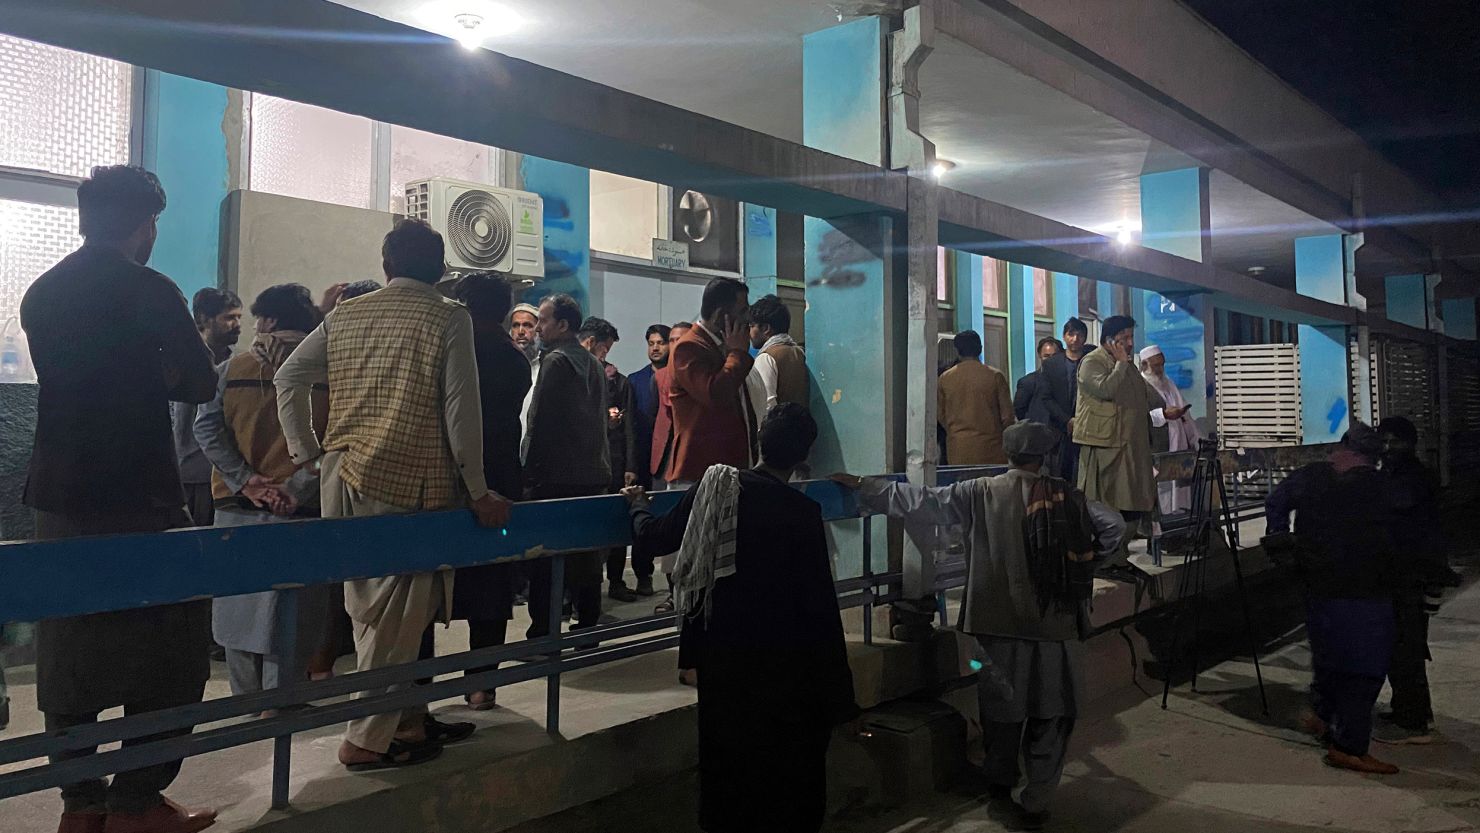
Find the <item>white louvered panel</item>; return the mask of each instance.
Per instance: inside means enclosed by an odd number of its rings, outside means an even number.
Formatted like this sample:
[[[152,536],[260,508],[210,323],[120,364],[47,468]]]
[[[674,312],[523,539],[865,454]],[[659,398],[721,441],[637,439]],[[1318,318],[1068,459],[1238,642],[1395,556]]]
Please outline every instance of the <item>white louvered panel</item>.
[[[1360,344],[1355,331],[1349,333],[1349,400],[1352,404],[1353,417],[1373,426],[1379,421],[1381,411],[1379,401],[1378,381],[1378,363],[1376,346],[1369,342],[1369,357],[1366,378],[1362,378],[1362,364],[1359,359],[1360,351]],[[1357,413],[1358,404],[1361,400],[1359,393],[1364,384],[1370,397],[1370,412]]]
[[[1263,447],[1299,444],[1302,436],[1299,351],[1297,345],[1289,344],[1223,346],[1215,348],[1215,380],[1218,434],[1225,447]]]

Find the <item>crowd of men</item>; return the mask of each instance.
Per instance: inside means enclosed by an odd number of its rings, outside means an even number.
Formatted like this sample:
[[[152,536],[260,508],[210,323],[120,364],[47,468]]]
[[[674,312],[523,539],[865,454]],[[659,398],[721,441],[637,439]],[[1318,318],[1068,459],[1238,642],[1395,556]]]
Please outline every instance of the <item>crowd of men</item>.
[[[147,267],[166,197],[156,176],[136,167],[97,168],[77,191],[84,246],[33,282],[20,311],[39,374],[38,426],[25,496],[42,539],[211,525],[223,527],[468,507],[484,526],[503,526],[513,502],[607,494],[627,488],[688,488],[716,464],[747,469],[761,464],[763,421],[779,405],[807,406],[806,356],[789,334],[790,312],[774,295],[751,302],[744,282],[720,277],[705,287],[698,320],[647,328],[648,363],[628,378],[606,360],[620,333],[565,294],[516,305],[511,284],[492,272],[446,277],[443,240],[427,223],[401,220],[381,243],[384,280],[335,285],[317,301],[299,284],[272,285],[251,301],[254,336],[240,352],[244,304],[227,289],[204,288],[189,307],[172,281]],[[96,722],[99,712],[120,705],[130,714],[199,701],[214,648],[225,662],[233,692],[241,695],[300,679],[327,678],[351,639],[358,671],[431,656],[433,623],[465,618],[472,649],[502,644],[517,598],[530,606],[529,638],[544,636],[552,623],[550,560],[534,560],[518,570],[510,564],[366,579],[300,591],[297,637],[285,645],[276,614],[283,597],[276,591],[43,622],[38,631],[38,701],[50,731]],[[181,766],[178,761],[64,787],[60,833],[180,833],[212,825],[216,812],[183,808],[162,796]],[[418,706],[350,721],[338,760],[352,772],[396,768],[429,761],[474,730],[472,722],[443,723]],[[578,631],[601,621],[603,567],[610,597],[624,602],[655,595],[654,562],[671,575],[679,548],[645,541],[631,552],[636,588],[626,586],[627,550],[573,554],[567,560],[566,599]],[[800,466],[794,442],[776,440],[777,473]],[[494,690],[467,695],[472,709],[494,708]],[[675,609],[671,579],[658,611]]]
[[[647,365],[626,376],[607,361],[619,331],[563,293],[519,305],[504,277],[486,271],[447,278],[442,237],[423,221],[401,220],[382,240],[383,281],[336,285],[317,301],[299,284],[272,285],[251,301],[255,336],[239,353],[243,302],[226,290],[202,289],[191,309],[170,279],[147,267],[166,197],[157,177],[140,168],[100,167],[77,190],[83,247],[34,281],[20,308],[40,386],[36,439],[25,495],[41,539],[468,508],[483,527],[503,527],[514,502],[622,493],[632,505],[631,588],[625,549],[567,555],[566,599],[553,599],[550,560],[362,579],[300,591],[293,644],[277,628],[278,591],[45,621],[38,628],[37,700],[50,732],[88,725],[113,706],[131,714],[189,704],[203,697],[212,642],[221,647],[234,694],[329,676],[349,640],[360,672],[432,656],[434,624],[466,619],[471,649],[501,645],[520,598],[529,604],[528,638],[547,636],[564,600],[579,631],[602,621],[602,595],[628,603],[667,590],[654,610],[681,614],[680,679],[699,688],[701,824],[706,831],[817,830],[824,814],[826,749],[834,728],[857,717],[820,506],[787,484],[802,471],[816,435],[805,352],[790,335],[790,311],[775,295],[752,300],[743,281],[718,277],[705,286],[697,319],[646,328]],[[1115,315],[1102,322],[1098,348],[1078,318],[1037,346],[1041,367],[1010,392],[1003,373],[981,362],[982,339],[970,330],[954,338],[959,361],[940,376],[939,409],[949,463],[1008,465],[1007,472],[936,488],[835,474],[871,510],[901,519],[919,541],[943,526],[960,528],[969,565],[959,627],[978,641],[980,705],[992,810],[1017,830],[1043,827],[1084,697],[1084,642],[1093,571],[1124,557],[1126,537],[1158,534],[1157,518],[1186,506],[1185,486],[1156,483],[1152,451],[1194,448],[1199,432],[1155,345],[1134,352],[1134,320]],[[1306,725],[1329,743],[1328,764],[1375,774],[1397,770],[1368,755],[1372,707],[1385,675],[1394,685],[1391,742],[1424,743],[1432,716],[1424,673],[1427,589],[1450,578],[1438,538],[1404,566],[1394,528],[1436,529],[1434,487],[1413,452],[1413,425],[1390,419],[1379,434],[1357,423],[1330,462],[1298,471],[1269,496],[1270,531],[1286,532],[1293,511],[1296,564],[1309,585],[1315,704]],[[181,768],[179,760],[64,787],[59,833],[190,833],[212,825],[216,811],[187,809],[162,796]],[[354,773],[428,762],[475,730],[471,722],[441,722],[422,704],[350,721],[337,756]],[[649,512],[648,491],[684,489],[678,508],[659,519]],[[495,690],[467,694],[470,709],[494,708]]]

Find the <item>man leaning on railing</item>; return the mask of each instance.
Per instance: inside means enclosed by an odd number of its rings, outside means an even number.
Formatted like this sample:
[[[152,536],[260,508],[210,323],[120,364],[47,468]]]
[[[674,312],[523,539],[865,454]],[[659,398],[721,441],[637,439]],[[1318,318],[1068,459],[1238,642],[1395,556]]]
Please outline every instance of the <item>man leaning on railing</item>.
[[[320,467],[322,515],[327,518],[408,513],[470,505],[482,525],[502,526],[508,519],[511,502],[488,489],[483,468],[483,434],[472,321],[466,308],[442,297],[436,286],[445,271],[443,238],[422,221],[402,220],[386,237],[381,251],[387,287],[341,304],[295,350],[275,375],[281,424],[294,463]],[[446,570],[345,582],[346,609],[353,622],[359,671],[415,661],[426,626],[451,615],[453,573]],[[473,724],[443,724],[431,718],[424,703],[400,710],[350,721],[338,758],[352,772],[421,764],[440,755],[443,743],[468,737]],[[329,415],[323,444],[313,431],[311,399],[313,385],[329,386]],[[361,698],[382,693],[368,689]]]

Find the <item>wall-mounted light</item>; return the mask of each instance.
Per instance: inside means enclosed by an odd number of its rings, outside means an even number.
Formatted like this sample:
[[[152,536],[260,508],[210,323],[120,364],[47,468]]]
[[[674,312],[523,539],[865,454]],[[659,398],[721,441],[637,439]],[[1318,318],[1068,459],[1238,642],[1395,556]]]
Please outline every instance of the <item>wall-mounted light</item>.
[[[484,38],[483,24],[484,20],[481,15],[470,13],[463,13],[455,16],[455,22],[459,28],[455,36],[456,40],[467,50],[476,50],[482,45]]]
[[[1122,225],[1116,230],[1115,238],[1117,245],[1123,248],[1130,246],[1134,241],[1133,233],[1129,227]]]
[[[956,167],[956,163],[946,159],[938,158],[930,165],[930,171],[933,178],[939,180],[948,172],[952,170]]]

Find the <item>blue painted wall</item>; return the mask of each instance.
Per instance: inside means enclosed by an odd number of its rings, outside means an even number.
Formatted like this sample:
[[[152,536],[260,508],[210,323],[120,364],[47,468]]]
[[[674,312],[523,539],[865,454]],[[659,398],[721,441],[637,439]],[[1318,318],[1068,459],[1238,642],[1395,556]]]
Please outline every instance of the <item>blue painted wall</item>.
[[[777,259],[776,212],[773,208],[747,203],[743,207],[744,252],[743,273],[750,288],[750,296],[753,301],[763,296],[777,293]]]
[[[1386,315],[1388,319],[1422,329],[1428,328],[1426,288],[1425,276],[1420,274],[1411,274],[1385,277]]]
[[[1008,334],[1008,381],[1013,385],[1026,374],[1036,369],[1035,345],[1036,341],[1033,312],[1034,302],[1032,268],[1009,262],[1007,280]]]
[[[1192,298],[1170,299],[1153,292],[1137,290],[1132,293],[1133,316],[1138,319],[1138,347],[1153,344],[1161,347],[1167,359],[1167,372],[1190,405],[1195,418],[1207,417],[1210,392],[1207,375],[1207,327],[1212,324],[1211,311],[1205,300]],[[1201,262],[1204,242],[1203,209],[1207,177],[1203,169],[1188,168],[1140,176],[1142,231],[1141,242],[1143,246]]]
[[[1299,294],[1336,304],[1346,304],[1345,240],[1344,235],[1334,234],[1295,239],[1296,271],[1296,289]]]
[[[887,81],[884,71],[884,51],[885,18],[876,16],[863,18],[803,36],[803,140],[806,145],[870,164],[881,165],[884,161],[884,92]]]
[[[521,300],[537,303],[540,298],[555,293],[568,293],[577,300],[585,314],[592,314],[590,286],[590,173],[586,168],[524,154],[519,169],[523,189],[540,194],[543,199],[544,219],[545,277],[525,291]]]
[[[1476,301],[1472,298],[1464,299],[1449,299],[1442,302],[1445,335],[1455,338],[1469,340],[1476,340],[1477,336],[1476,319]]]
[[[1303,443],[1310,444],[1337,441],[1346,429],[1350,419],[1349,361],[1346,328],[1301,325],[1298,330],[1301,364]],[[1301,294],[1332,303],[1346,304],[1346,242],[1342,234],[1298,238],[1295,242],[1296,264],[1296,289]]]
[[[955,332],[962,332],[969,329],[981,333],[983,329],[984,296],[982,278],[983,256],[963,251],[956,251],[954,257],[954,271],[952,276],[955,286],[955,299],[954,322]]]
[[[159,236],[149,265],[173,279],[188,299],[201,288],[220,285],[220,209],[232,184],[223,125],[228,106],[228,92],[225,87],[148,69],[142,151],[143,166],[159,175],[167,196],[167,208],[159,220]]]
[[[890,424],[887,391],[905,382],[890,375],[904,365],[893,361],[888,352],[902,335],[903,315],[891,315],[902,301],[904,283],[895,273],[894,221],[876,213],[833,221],[807,216],[804,234],[805,277],[808,283],[806,321],[808,364],[814,380],[812,410],[820,431],[810,459],[815,471],[883,472],[893,468],[888,457]],[[871,16],[833,27],[803,37],[804,106],[803,123],[804,143],[812,147],[877,166],[884,163],[884,19]],[[840,576],[857,575],[861,568],[861,527],[837,525],[833,532],[838,554],[837,568]],[[882,566],[886,525],[875,519],[876,567]]]
[[[1303,443],[1314,444],[1338,441],[1348,427],[1350,415],[1348,365],[1349,359],[1346,328],[1342,326],[1320,327],[1300,324],[1298,330],[1301,364]]]
[[[1206,182],[1205,172],[1197,167],[1143,175],[1140,178],[1142,232],[1141,245],[1200,262],[1203,258],[1202,202],[1205,196],[1202,192]]]
[[[1055,272],[1051,276],[1053,293],[1054,335],[1061,338],[1065,324],[1070,318],[1079,316],[1078,276]]]
[[[1205,328],[1202,318],[1203,311],[1198,305],[1205,302],[1205,296],[1195,296],[1180,300],[1169,299],[1154,292],[1145,292],[1141,294],[1142,305],[1138,319],[1137,348],[1154,344],[1161,348],[1165,356],[1167,376],[1174,382],[1192,408],[1194,418],[1207,417],[1207,390]]]

